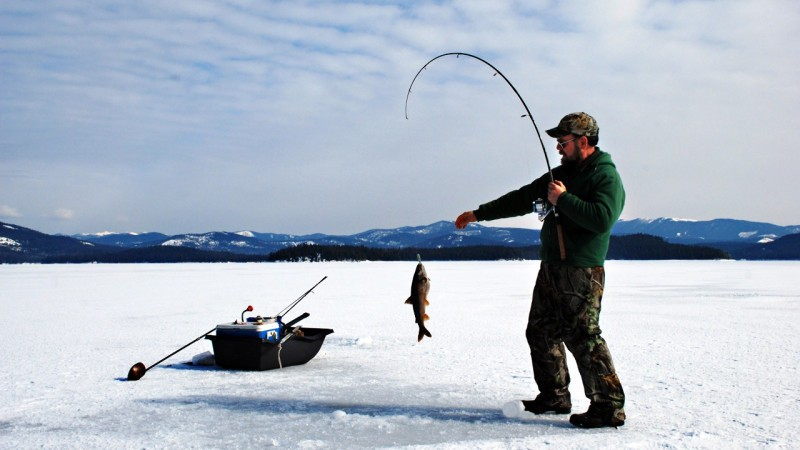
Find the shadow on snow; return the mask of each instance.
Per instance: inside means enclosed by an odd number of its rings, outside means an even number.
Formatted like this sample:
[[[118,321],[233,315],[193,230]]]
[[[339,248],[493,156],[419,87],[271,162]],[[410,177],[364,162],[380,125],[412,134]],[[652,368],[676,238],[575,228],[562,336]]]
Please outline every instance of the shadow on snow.
[[[475,424],[505,424],[520,423],[565,428],[572,428],[567,422],[555,417],[545,417],[523,420],[505,417],[499,409],[434,406],[364,404],[352,402],[332,402],[291,399],[244,397],[225,395],[201,395],[187,397],[144,400],[142,402],[170,405],[204,405],[208,407],[241,412],[249,412],[277,414],[320,414],[329,415],[336,411],[343,411],[349,415],[359,415],[373,417],[403,417],[428,419],[440,421],[454,421]]]

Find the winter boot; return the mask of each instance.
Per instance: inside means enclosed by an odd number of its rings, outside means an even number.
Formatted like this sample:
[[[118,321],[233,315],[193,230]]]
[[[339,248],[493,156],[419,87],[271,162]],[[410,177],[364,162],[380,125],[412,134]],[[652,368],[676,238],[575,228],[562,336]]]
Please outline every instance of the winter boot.
[[[625,414],[623,410],[614,408],[611,404],[603,404],[591,403],[587,412],[580,414],[575,414],[570,417],[570,423],[578,427],[585,428],[616,427],[622,426],[625,422]]]
[[[571,400],[569,395],[561,397],[546,396],[540,393],[534,400],[523,400],[522,402],[526,411],[536,414],[541,414],[551,412],[557,414],[567,414],[571,412]]]

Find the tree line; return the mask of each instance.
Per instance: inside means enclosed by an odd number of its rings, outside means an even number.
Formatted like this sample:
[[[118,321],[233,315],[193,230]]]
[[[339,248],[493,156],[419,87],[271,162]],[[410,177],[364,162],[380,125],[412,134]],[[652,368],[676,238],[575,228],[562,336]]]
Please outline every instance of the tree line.
[[[269,260],[274,262],[283,261],[291,262],[348,261],[407,261],[416,260],[417,253],[425,260],[457,261],[468,260],[533,260],[538,259],[539,246],[510,247],[506,246],[472,246],[448,248],[402,248],[398,249],[372,248],[361,246],[323,246],[306,244],[279,250],[270,254]],[[731,255],[722,250],[704,246],[676,244],[666,242],[663,238],[641,234],[621,236],[612,236],[607,259],[650,260],[676,259],[683,260],[730,259]]]
[[[40,255],[26,255],[14,252],[0,252],[0,262],[9,263],[35,262],[42,263],[174,263],[193,262],[198,263],[235,262],[291,262],[350,261],[416,261],[418,253],[424,261],[470,261],[515,260],[538,260],[539,246],[476,246],[437,248],[378,248],[362,246],[305,244],[286,248],[267,254],[257,255],[210,251],[174,246],[157,246],[113,251],[108,247],[76,254]],[[667,243],[663,238],[641,234],[611,237],[608,259],[645,260],[674,259],[682,260],[699,259],[730,259],[731,255],[725,251],[710,247]]]

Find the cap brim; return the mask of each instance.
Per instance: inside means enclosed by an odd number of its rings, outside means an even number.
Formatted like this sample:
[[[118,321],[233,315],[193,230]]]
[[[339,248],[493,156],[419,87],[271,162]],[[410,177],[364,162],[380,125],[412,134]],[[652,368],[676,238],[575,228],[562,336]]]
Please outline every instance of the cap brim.
[[[562,129],[558,127],[556,127],[545,131],[550,137],[557,138],[565,136],[570,134],[570,132]]]

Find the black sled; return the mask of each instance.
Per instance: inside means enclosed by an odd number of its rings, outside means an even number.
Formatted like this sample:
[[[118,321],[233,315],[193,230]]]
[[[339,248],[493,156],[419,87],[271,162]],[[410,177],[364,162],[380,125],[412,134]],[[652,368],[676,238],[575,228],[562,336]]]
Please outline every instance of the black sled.
[[[310,313],[305,313],[285,324],[282,321],[283,316],[312,291],[313,287],[274,317],[250,317],[245,320],[243,312],[252,311],[252,306],[242,312],[242,321],[216,325],[216,335],[206,335],[205,338],[212,341],[215,362],[218,366],[229,369],[252,370],[262,371],[305,364],[317,355],[327,335],[333,333],[333,329],[293,327],[296,323],[308,317]],[[328,277],[324,277],[315,287]]]

